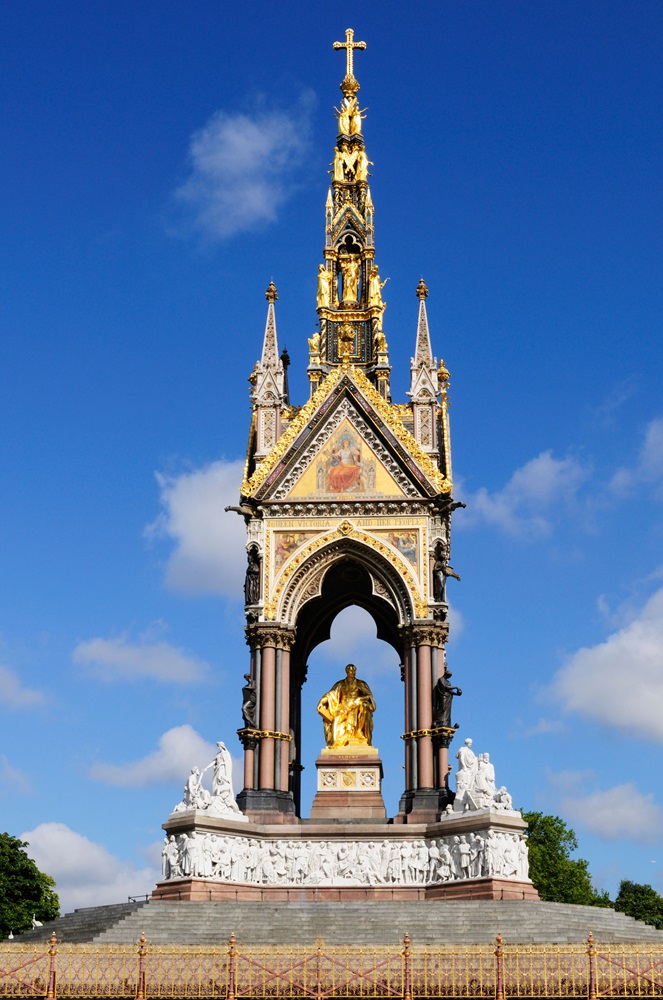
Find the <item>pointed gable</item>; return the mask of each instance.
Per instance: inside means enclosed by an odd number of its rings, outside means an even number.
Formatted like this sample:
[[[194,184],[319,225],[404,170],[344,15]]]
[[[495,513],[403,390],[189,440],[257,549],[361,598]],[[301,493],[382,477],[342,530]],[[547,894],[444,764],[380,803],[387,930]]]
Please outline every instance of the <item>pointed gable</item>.
[[[348,495],[358,498],[432,497],[451,491],[451,483],[444,477],[435,463],[425,454],[399,417],[395,408],[385,401],[360,370],[349,365],[334,369],[299,413],[271,451],[244,482],[242,489],[243,496],[267,501],[309,497],[323,501]]]

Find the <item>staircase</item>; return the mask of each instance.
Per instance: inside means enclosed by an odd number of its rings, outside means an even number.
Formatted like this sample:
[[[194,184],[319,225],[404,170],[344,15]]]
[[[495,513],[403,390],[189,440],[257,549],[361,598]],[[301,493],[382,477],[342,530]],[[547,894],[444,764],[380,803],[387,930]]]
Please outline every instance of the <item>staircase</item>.
[[[529,901],[383,901],[334,903],[316,902],[290,902],[152,901],[82,909],[20,936],[20,941],[46,940],[54,930],[61,943],[96,942],[103,944],[137,942],[142,932],[152,944],[225,944],[233,932],[239,945],[280,945],[311,944],[322,938],[328,945],[351,945],[396,944],[408,932],[414,945],[478,944],[492,942],[500,932],[505,944],[584,942],[591,930],[597,943],[656,942],[663,946],[663,932],[608,908]]]

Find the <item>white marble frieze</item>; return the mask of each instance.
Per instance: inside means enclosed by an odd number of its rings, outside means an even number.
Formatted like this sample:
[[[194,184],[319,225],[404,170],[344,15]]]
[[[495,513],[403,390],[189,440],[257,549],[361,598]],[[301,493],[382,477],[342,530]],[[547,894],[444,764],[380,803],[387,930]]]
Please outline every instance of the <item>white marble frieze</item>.
[[[221,882],[277,886],[348,886],[352,885],[385,886],[433,885],[451,881],[485,877],[497,877],[520,881],[528,879],[528,862],[526,838],[521,834],[489,829],[481,833],[470,833],[432,839],[396,839],[369,841],[339,840],[334,841],[275,838],[259,840],[244,836],[216,834],[198,830],[166,837],[162,853],[162,874],[164,879],[203,878]]]

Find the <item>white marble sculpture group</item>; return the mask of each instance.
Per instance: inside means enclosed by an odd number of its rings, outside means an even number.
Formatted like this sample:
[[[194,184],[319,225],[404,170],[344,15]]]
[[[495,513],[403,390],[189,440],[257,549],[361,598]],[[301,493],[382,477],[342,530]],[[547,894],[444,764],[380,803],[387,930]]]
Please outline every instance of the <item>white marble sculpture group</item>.
[[[269,839],[260,841],[246,837],[226,836],[196,831],[166,838],[162,854],[162,873],[164,879],[197,877],[231,883],[284,886],[293,885],[430,885],[449,881],[491,876],[522,880],[528,877],[527,845],[522,835],[488,830],[485,835],[478,833],[426,840],[334,841]]]
[[[496,789],[495,770],[488,753],[476,755],[472,749],[472,739],[467,738],[456,754],[458,765],[456,776],[456,795],[453,807],[453,812],[483,809],[513,810],[512,798],[504,785]]]
[[[192,810],[203,811],[209,816],[217,818],[229,818],[241,822],[248,822],[248,818],[241,812],[235,800],[232,784],[232,762],[230,754],[224,743],[220,741],[217,744],[217,753],[212,762],[201,771],[198,767],[193,767],[184,787],[183,800],[175,806],[173,813],[179,813]],[[202,786],[202,775],[213,767],[212,786],[212,793]]]
[[[450,881],[487,877],[521,880],[528,879],[528,857],[526,839],[522,834],[486,827],[479,831],[428,839],[391,838],[379,841],[268,838],[257,840],[244,835],[213,833],[196,829],[166,836],[162,854],[163,879],[202,878],[228,883],[282,886],[304,885],[315,886],[347,885],[392,886],[433,885]],[[496,788],[494,768],[487,753],[475,755],[471,738],[457,751],[456,799],[441,818],[442,823],[451,822],[453,817],[469,811],[513,811],[512,800],[505,787]],[[205,816],[245,822],[249,820],[239,809],[233,796],[231,756],[224,743],[219,741],[215,758],[203,771],[194,766],[185,785],[183,799],[175,808],[173,813],[202,812]],[[212,793],[202,786],[202,775],[213,767]]]

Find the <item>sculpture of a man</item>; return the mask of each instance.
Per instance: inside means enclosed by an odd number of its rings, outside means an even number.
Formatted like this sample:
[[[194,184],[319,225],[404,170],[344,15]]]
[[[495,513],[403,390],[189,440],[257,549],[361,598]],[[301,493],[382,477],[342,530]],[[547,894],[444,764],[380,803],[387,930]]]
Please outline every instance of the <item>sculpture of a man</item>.
[[[449,551],[447,544],[440,542],[437,547],[435,562],[433,568],[433,593],[435,602],[442,603],[446,603],[446,579],[450,576],[460,581],[460,577],[448,563]]]
[[[345,667],[346,677],[338,682],[320,700],[316,710],[322,715],[326,745],[331,748],[337,748],[353,744],[371,745],[373,726],[373,714],[376,708],[375,702],[370,688],[366,682],[356,677],[356,668],[352,663]]]
[[[456,777],[456,799],[462,802],[463,794],[473,791],[477,767],[477,758],[475,754],[472,750],[472,740],[468,737],[464,742],[464,746],[460,748],[456,755],[458,762],[458,769]]]
[[[443,676],[439,678],[433,691],[433,725],[435,728],[442,727],[451,728],[451,714],[453,697],[462,695],[462,690],[449,682],[449,678],[453,676],[451,671],[445,668]]]

